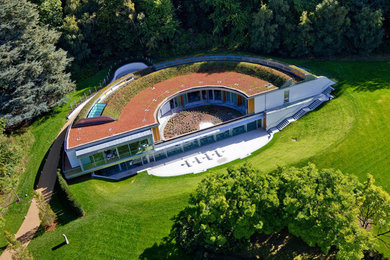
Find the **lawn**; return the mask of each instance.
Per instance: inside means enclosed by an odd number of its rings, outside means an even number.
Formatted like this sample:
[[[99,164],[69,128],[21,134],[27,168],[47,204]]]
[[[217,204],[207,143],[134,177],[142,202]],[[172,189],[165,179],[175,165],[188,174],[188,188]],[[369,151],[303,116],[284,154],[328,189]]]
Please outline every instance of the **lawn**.
[[[56,108],[52,113],[43,117],[36,121],[30,126],[19,131],[13,137],[18,140],[30,139],[27,146],[23,146],[25,152],[26,168],[24,172],[20,177],[19,184],[16,190],[17,193],[23,200],[19,203],[14,202],[10,204],[5,215],[5,225],[4,229],[12,233],[16,233],[24,219],[30,205],[33,194],[33,188],[36,177],[43,164],[45,156],[55,138],[66,121],[66,116],[70,109],[69,105],[65,104],[64,106]],[[94,91],[94,87],[99,85],[99,81],[106,77],[109,68],[106,68],[91,77],[78,83],[75,91],[68,95],[67,99],[69,103],[79,102],[79,95],[83,98],[84,94],[89,95],[89,90]],[[0,232],[0,253],[6,246],[6,241],[3,232]],[[17,200],[14,197],[13,201]]]
[[[327,76],[339,82],[334,94],[336,98],[295,122],[276,135],[271,143],[247,159],[230,163],[232,165],[248,161],[262,170],[267,171],[283,165],[301,165],[311,161],[322,167],[340,168],[345,173],[357,175],[363,181],[368,172],[374,175],[378,183],[390,193],[390,181],[389,177],[390,165],[390,81],[390,62],[343,62],[331,61],[325,62],[297,61],[287,61],[310,69],[312,73]],[[48,232],[35,238],[29,247],[36,259],[69,259],[73,258],[108,259],[162,258],[167,257],[164,247],[158,246],[169,232],[172,223],[170,219],[186,205],[190,194],[205,175],[226,170],[226,165],[201,174],[167,178],[158,178],[143,173],[120,182],[109,182],[92,179],[72,184],[71,189],[86,210],[86,216],[58,226],[57,230]],[[62,242],[63,232],[68,236],[70,244],[52,252],[51,248]],[[380,251],[390,257],[390,250],[380,246]],[[298,142],[292,142],[291,138],[296,138]]]

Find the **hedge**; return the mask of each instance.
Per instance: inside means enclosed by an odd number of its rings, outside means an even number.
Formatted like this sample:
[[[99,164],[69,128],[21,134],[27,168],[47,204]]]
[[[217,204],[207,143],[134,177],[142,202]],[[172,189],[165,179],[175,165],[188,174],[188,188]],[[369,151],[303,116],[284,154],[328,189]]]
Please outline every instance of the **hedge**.
[[[67,204],[69,208],[75,215],[75,216],[80,217],[85,215],[85,212],[81,205],[76,198],[72,193],[66,181],[63,177],[59,169],[58,168],[57,175],[57,184],[59,188],[58,190],[58,194],[63,201]]]

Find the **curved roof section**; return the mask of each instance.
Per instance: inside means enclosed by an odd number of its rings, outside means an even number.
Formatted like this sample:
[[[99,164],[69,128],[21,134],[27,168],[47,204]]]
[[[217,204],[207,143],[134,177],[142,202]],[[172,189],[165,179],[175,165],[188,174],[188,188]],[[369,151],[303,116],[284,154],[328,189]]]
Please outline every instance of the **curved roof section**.
[[[157,124],[158,122],[155,113],[161,103],[170,97],[187,90],[208,86],[228,88],[240,92],[245,96],[250,97],[277,88],[276,86],[267,87],[268,82],[261,79],[235,72],[222,72],[220,73],[193,73],[179,76],[157,83],[153,87],[143,90],[131,99],[129,103],[125,106],[118,121],[107,123],[102,125],[98,125],[75,128],[70,129],[67,141],[67,147],[68,149],[83,145],[106,138]]]

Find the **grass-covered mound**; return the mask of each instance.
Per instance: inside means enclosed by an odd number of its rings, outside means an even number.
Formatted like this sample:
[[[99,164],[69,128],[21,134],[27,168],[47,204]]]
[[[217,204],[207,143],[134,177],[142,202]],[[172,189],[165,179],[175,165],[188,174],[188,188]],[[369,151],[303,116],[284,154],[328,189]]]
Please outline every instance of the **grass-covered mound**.
[[[231,163],[230,166],[247,161],[264,172],[274,169],[278,166],[296,165],[300,166],[310,161],[316,164],[320,168],[339,168],[343,173],[356,175],[360,181],[365,181],[367,173],[371,173],[376,180],[376,184],[381,186],[390,193],[390,180],[389,176],[390,162],[390,83],[390,61],[378,62],[303,61],[295,60],[287,62],[311,69],[314,74],[327,76],[339,82],[334,93],[336,98],[326,103],[315,111],[306,115],[283,130],[265,147],[248,158]],[[164,247],[163,238],[168,235],[173,223],[171,218],[187,206],[189,195],[194,192],[199,182],[211,172],[221,172],[226,170],[227,164],[201,174],[167,178],[154,177],[143,173],[131,178],[118,182],[110,182],[93,179],[69,185],[71,190],[80,202],[87,213],[84,217],[72,221],[34,239],[28,247],[36,259],[60,259],[82,258],[105,259],[109,258],[124,259],[138,259],[142,256],[151,259],[161,259],[165,256],[175,257],[174,248]],[[51,251],[52,247],[62,242],[64,232],[71,243],[55,251]],[[377,249],[389,257],[390,251],[385,245],[379,244]],[[285,259],[276,255],[270,259]],[[178,255],[179,260],[186,257]]]
[[[234,62],[219,62],[202,62],[177,66],[158,71],[139,78],[123,87],[114,94],[108,97],[105,101],[107,105],[102,115],[106,116],[110,116],[118,119],[123,109],[132,98],[141,91],[150,87],[158,83],[174,77],[191,73],[206,73],[229,72],[233,71],[262,79],[269,82],[278,87],[282,86],[291,77],[277,70],[264,66],[255,64],[240,62],[242,63]]]

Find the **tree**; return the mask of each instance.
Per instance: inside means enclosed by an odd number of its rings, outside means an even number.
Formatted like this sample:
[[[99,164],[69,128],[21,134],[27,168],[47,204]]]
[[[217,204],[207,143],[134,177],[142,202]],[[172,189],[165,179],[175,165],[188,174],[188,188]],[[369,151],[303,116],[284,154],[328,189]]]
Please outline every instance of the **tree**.
[[[384,33],[383,26],[383,18],[381,10],[373,10],[370,8],[365,6],[360,10],[352,17],[351,30],[350,34],[352,39],[353,46],[358,53],[364,54],[368,54],[378,47],[382,42],[383,37]]]
[[[36,200],[39,211],[39,216],[41,223],[42,226],[46,228],[53,226],[57,218],[56,215],[49,205],[45,200],[42,194],[35,192],[35,200]]]
[[[273,12],[266,6],[268,5],[263,4],[257,13],[253,14],[253,21],[250,36],[251,34],[251,48],[257,51],[264,53],[269,53],[275,50],[276,33],[279,25],[272,23],[273,16]]]
[[[71,60],[66,57],[66,52],[60,49],[55,46],[61,34],[39,25],[39,17],[37,9],[35,5],[25,0],[0,0],[0,42],[3,42],[0,46],[0,117],[4,117],[7,121],[7,127],[14,127],[31,120],[49,111],[63,100],[64,95],[74,88],[74,83],[71,82],[70,77],[65,71]]]
[[[279,53],[283,55],[289,55],[295,47],[293,43],[296,36],[296,27],[294,19],[294,16],[290,7],[291,3],[286,0],[274,0],[269,2],[268,8],[273,11],[273,15],[272,24],[277,25],[277,29],[275,33],[274,49]]]
[[[151,54],[161,48],[167,50],[168,46],[172,46],[174,43],[174,37],[178,30],[179,24],[174,15],[174,7],[171,0],[147,0],[140,6],[139,11],[137,15],[137,19],[139,26],[139,36],[142,40],[143,43],[146,48],[147,54]]]
[[[343,52],[345,48],[346,39],[345,35],[350,24],[350,20],[348,17],[348,11],[345,7],[340,5],[337,0],[324,0],[323,2],[317,5],[312,19],[315,36],[315,41],[313,47],[313,51],[315,55],[320,56],[331,56]]]
[[[212,251],[227,252],[245,248],[250,242],[251,236],[255,233],[264,233],[268,234],[279,231],[283,226],[281,219],[280,220],[279,201],[277,195],[277,180],[271,176],[262,174],[255,170],[248,164],[238,168],[231,168],[224,174],[213,175],[203,180],[197,189],[195,194],[191,196],[189,204],[179,215],[175,217],[175,222],[171,234],[179,245],[188,252],[194,252],[199,246]]]
[[[368,248],[367,239],[369,234],[364,230],[360,229],[357,217],[358,213],[358,207],[356,189],[358,183],[356,179],[342,174],[342,172],[329,169],[317,169],[314,164],[310,164],[302,168],[297,168],[293,167],[280,169],[278,173],[280,180],[280,199],[283,203],[283,209],[288,215],[287,225],[290,233],[301,238],[310,246],[319,246],[325,254],[334,246],[339,250],[337,254],[338,258],[345,259],[362,259],[364,250]]]
[[[300,19],[300,23],[299,23],[297,28],[297,32],[294,45],[295,47],[292,51],[292,56],[297,57],[304,57],[309,56],[312,52],[313,45],[315,40],[314,35],[313,27],[310,15],[305,11],[301,15]]]
[[[359,217],[360,224],[364,229],[369,230],[373,232],[374,238],[378,240],[388,246],[390,245],[387,241],[382,238],[387,237],[390,232],[390,197],[388,193],[384,191],[381,187],[374,185],[375,180],[372,175],[368,175],[366,180],[360,188],[361,194],[361,204],[359,208]]]
[[[362,227],[362,216],[367,208],[371,209],[370,205],[378,207],[385,199],[380,199],[370,204],[377,197],[378,190],[369,183],[362,185],[354,178],[332,169],[317,169],[313,163],[301,168],[288,167],[264,174],[247,165],[237,168],[231,168],[226,172],[207,177],[199,185],[195,194],[191,195],[188,206],[174,218],[174,223],[169,237],[188,253],[192,253],[200,249],[223,253],[239,250],[247,250],[254,242],[255,234],[272,234],[280,231],[284,228],[288,228],[289,233],[300,238],[310,246],[319,246],[324,253],[328,253],[332,247],[337,249],[337,259],[362,259],[364,251],[372,247],[373,234]],[[383,232],[374,236],[390,233],[387,215],[378,210],[377,216],[369,215],[366,220],[381,225]],[[386,197],[386,203],[390,205],[387,193],[384,193]],[[386,212],[390,212],[386,207]]]
[[[40,16],[40,20],[41,20],[43,24],[49,24],[51,28],[58,29],[62,26],[63,20],[62,4],[61,0],[43,0],[42,2],[38,3],[38,7]]]

